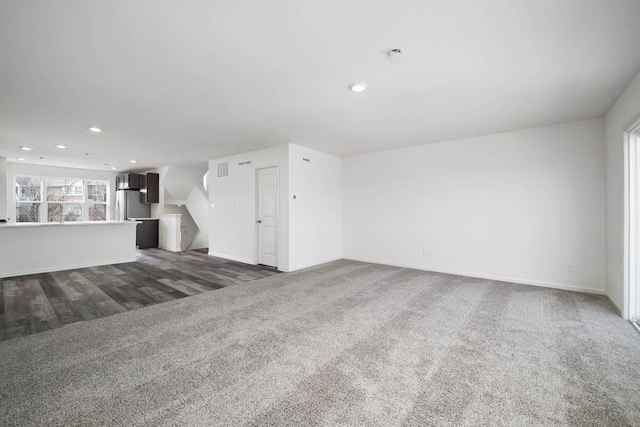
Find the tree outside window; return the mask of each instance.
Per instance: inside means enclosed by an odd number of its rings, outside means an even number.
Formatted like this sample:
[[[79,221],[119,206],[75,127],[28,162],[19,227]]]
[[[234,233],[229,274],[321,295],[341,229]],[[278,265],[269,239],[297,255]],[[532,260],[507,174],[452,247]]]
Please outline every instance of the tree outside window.
[[[102,180],[88,180],[64,178],[46,178],[26,176],[16,176],[15,182],[16,222],[66,222],[89,221],[106,221],[108,217],[109,206],[108,195],[109,182]]]

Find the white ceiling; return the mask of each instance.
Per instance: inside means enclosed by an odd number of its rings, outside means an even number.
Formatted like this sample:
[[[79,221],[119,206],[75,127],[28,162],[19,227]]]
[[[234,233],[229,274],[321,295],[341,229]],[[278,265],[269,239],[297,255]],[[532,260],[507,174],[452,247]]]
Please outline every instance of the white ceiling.
[[[141,169],[170,164],[203,166],[208,159],[289,142],[342,156],[602,116],[640,68],[640,0],[393,0],[235,0],[231,1],[157,0],[113,1],[96,0],[36,1],[3,1],[0,7],[0,156],[26,157],[28,162],[105,169],[105,163],[127,170],[129,159],[137,159]],[[369,89],[361,94],[351,93],[346,87],[356,81],[368,82]],[[385,50],[398,47],[405,50],[401,60],[389,60]],[[86,129],[93,124],[105,130],[95,135]],[[19,151],[22,144],[36,148],[31,152]],[[64,143],[70,148],[62,152],[53,145]]]

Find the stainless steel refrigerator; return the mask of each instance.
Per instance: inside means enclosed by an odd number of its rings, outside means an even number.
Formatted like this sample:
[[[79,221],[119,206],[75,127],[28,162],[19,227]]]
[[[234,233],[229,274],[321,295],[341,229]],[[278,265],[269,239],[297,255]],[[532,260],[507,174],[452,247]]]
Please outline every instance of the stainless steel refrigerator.
[[[150,204],[141,203],[140,192],[132,190],[118,190],[116,193],[116,198],[115,215],[117,221],[123,221],[132,218],[150,218]]]

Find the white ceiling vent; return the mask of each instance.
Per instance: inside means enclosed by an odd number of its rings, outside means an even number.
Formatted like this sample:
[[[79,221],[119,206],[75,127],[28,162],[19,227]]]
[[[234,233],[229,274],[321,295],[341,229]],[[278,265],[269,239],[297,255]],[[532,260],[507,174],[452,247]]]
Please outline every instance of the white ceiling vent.
[[[223,162],[225,163],[221,163],[217,164],[217,177],[220,178],[224,177],[228,177],[228,162]]]

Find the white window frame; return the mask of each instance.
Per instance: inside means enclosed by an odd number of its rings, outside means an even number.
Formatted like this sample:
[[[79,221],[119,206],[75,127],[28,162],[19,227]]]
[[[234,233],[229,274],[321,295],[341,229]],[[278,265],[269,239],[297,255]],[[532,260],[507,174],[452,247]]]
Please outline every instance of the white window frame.
[[[48,223],[48,210],[49,204],[82,204],[82,222],[104,222],[102,221],[89,221],[89,206],[99,204],[105,205],[106,215],[105,221],[111,221],[111,181],[107,179],[93,178],[77,178],[63,177],[45,176],[25,174],[16,174],[13,178],[14,193],[11,195],[15,198],[15,190],[16,182],[19,177],[28,177],[41,179],[41,201],[21,201],[15,200],[14,205],[14,213],[17,221],[17,205],[25,203],[39,203],[40,223]],[[65,180],[83,180],[83,202],[47,201],[47,181],[52,179]],[[106,202],[96,202],[88,199],[88,181],[97,181],[106,183]],[[76,190],[72,192],[74,196]]]
[[[624,285],[623,318],[630,320],[640,318],[640,193],[640,114],[623,128],[624,136],[624,193],[625,197],[624,222]]]

